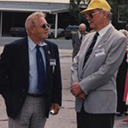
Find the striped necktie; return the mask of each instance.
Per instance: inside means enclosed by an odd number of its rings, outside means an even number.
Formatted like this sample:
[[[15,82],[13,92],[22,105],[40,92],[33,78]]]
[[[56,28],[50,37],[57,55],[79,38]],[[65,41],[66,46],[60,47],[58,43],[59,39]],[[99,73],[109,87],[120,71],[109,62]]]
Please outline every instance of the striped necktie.
[[[84,67],[89,57],[92,52],[94,46],[97,40],[97,38],[99,35],[99,33],[97,31],[96,34],[94,36],[93,40],[88,49],[85,55],[83,66]]]

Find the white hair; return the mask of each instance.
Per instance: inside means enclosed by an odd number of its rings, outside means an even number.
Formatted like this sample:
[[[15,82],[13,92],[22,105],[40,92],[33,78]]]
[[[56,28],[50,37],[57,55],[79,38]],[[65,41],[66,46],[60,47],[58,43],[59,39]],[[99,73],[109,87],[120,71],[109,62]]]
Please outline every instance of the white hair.
[[[86,25],[83,23],[82,22],[79,26],[79,29],[81,27],[85,27],[86,29]]]

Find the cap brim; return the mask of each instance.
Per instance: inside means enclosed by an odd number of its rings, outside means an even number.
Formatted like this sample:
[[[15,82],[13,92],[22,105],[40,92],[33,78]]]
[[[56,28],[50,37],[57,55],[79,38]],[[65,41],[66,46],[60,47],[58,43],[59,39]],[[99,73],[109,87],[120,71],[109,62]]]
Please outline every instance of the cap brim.
[[[80,12],[81,13],[87,13],[89,11],[97,9],[95,8],[90,8],[86,9]]]

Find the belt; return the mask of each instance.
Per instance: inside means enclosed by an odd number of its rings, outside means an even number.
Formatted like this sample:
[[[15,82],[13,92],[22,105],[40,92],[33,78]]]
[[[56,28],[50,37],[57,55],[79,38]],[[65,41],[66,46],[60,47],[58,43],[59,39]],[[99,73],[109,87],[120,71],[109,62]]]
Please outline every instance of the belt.
[[[28,96],[35,97],[44,97],[44,94],[29,94],[28,92]]]

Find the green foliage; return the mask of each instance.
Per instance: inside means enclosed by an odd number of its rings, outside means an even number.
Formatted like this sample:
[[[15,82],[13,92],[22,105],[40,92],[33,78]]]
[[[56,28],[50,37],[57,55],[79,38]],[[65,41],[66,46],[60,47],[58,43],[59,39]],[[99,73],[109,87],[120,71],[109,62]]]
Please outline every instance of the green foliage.
[[[78,24],[84,20],[85,20],[85,19],[84,15],[80,13],[81,9],[81,2],[84,6],[85,4],[88,0],[70,0],[70,6],[69,11],[72,16],[73,16],[77,24]]]
[[[112,9],[111,9],[113,16],[112,23],[113,21],[114,26],[115,26],[119,29],[124,28],[126,23],[128,22],[128,0],[107,0],[110,5]]]

